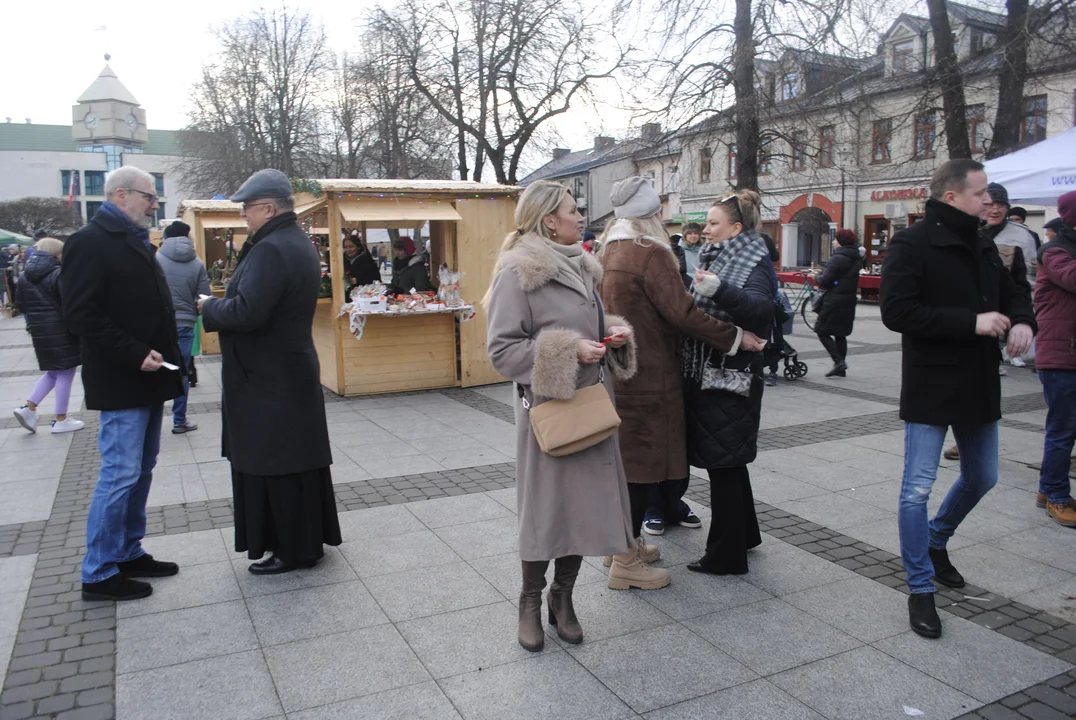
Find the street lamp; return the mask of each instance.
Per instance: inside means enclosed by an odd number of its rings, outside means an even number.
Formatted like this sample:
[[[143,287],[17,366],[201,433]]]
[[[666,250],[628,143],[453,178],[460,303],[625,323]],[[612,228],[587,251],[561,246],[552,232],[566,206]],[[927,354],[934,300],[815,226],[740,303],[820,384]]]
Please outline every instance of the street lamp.
[[[846,181],[845,166],[851,154],[851,150],[847,146],[843,145],[838,150],[838,156],[840,164],[841,178],[841,216],[839,224],[840,229],[844,229],[845,211],[845,203]]]

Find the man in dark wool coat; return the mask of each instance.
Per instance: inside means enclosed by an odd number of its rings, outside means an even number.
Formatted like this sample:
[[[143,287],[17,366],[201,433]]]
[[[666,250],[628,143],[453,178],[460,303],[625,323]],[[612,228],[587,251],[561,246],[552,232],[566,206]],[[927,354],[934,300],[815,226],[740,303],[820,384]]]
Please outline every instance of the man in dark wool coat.
[[[230,200],[243,203],[242,213],[250,233],[238,256],[237,265],[224,298],[203,299],[199,303],[206,331],[219,331],[222,358],[223,416],[222,452],[231,463],[234,500],[236,550],[257,561],[268,550],[271,556],[248,567],[251,574],[266,575],[313,567],[323,555],[323,544],[340,545],[341,538],[330,471],[331,457],[318,360],[311,334],[321,278],[319,255],[307,235],[298,227],[289,179],[278,170],[266,169],[253,174]]]

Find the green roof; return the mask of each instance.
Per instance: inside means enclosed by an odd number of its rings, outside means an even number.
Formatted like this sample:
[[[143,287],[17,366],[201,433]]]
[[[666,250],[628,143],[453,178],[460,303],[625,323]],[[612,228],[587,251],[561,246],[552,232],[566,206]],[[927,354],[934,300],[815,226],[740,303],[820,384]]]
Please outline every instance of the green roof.
[[[77,150],[77,145],[72,136],[72,129],[70,125],[51,125],[16,123],[0,123],[0,151],[40,151],[69,152]],[[182,155],[179,143],[179,131],[150,129],[145,154],[176,156]]]

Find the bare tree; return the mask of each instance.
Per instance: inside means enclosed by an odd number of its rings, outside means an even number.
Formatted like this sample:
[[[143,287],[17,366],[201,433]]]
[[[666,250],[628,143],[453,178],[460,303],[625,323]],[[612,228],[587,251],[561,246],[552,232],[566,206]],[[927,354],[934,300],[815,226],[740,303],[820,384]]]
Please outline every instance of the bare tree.
[[[203,67],[202,76],[192,90],[191,122],[181,140],[185,154],[196,159],[183,168],[184,183],[201,192],[214,192],[234,188],[253,171],[272,166],[291,176],[304,174],[310,167],[318,149],[317,104],[331,65],[324,29],[309,16],[283,5],[274,10],[261,9],[217,29],[214,34],[220,51],[214,61]]]
[[[73,232],[83,224],[82,216],[74,209],[69,207],[66,200],[58,198],[34,197],[27,197],[0,203],[0,228],[25,235],[31,236],[38,230],[43,230],[51,236],[65,236]]]
[[[971,157],[971,148],[967,128],[964,85],[963,76],[959,66],[950,24],[947,0],[927,0],[930,21],[934,39],[935,61],[935,79],[940,86],[945,118],[945,131],[948,154],[951,159]]]
[[[1019,147],[1024,85],[1028,76],[1029,10],[1028,0],[1006,0],[1007,12],[1006,25],[1002,35],[1003,59],[998,74],[998,103],[992,139],[987,152],[987,158],[997,157],[1011,152]]]
[[[521,159],[535,134],[549,121],[592,92],[596,81],[608,78],[628,61],[629,49],[620,47],[605,29],[612,20],[558,0],[405,0],[393,9],[379,8],[373,15],[372,23],[392,34],[395,52],[406,59],[410,80],[433,108],[455,128],[458,177],[480,180],[487,162],[500,183],[516,183]]]

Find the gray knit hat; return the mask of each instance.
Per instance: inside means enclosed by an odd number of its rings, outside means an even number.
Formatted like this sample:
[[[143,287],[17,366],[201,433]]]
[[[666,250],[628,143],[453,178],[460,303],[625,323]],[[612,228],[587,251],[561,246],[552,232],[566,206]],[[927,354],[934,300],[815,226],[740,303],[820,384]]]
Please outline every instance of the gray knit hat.
[[[988,183],[988,193],[993,203],[997,204],[1010,205],[1007,189],[999,183]]]
[[[616,218],[647,218],[658,214],[662,209],[660,198],[647,178],[633,176],[620,181],[613,185],[610,198]]]

